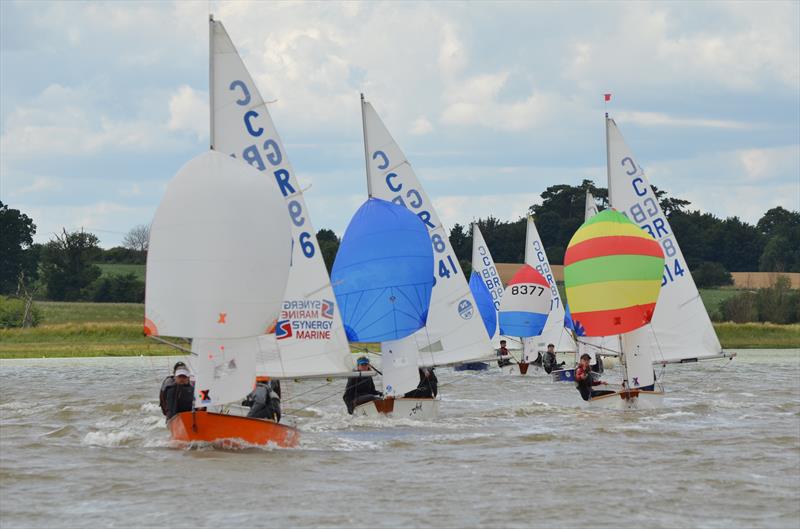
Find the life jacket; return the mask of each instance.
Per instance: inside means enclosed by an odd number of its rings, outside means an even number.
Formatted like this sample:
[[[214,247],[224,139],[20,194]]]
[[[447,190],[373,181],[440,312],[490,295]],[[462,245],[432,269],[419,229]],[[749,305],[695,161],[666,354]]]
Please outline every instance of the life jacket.
[[[583,400],[587,401],[591,399],[592,387],[592,378],[590,368],[584,371],[581,367],[577,367],[575,373],[575,381],[576,387],[580,393]],[[585,375],[583,379],[579,381],[578,374],[578,369]]]

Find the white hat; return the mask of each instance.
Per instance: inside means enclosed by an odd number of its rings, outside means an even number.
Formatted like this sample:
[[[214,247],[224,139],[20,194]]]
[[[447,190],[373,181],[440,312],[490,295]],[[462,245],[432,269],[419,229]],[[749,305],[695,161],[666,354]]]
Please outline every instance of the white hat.
[[[184,367],[180,367],[175,371],[174,375],[175,377],[180,376],[185,376],[189,377],[190,376],[190,372],[185,368]]]

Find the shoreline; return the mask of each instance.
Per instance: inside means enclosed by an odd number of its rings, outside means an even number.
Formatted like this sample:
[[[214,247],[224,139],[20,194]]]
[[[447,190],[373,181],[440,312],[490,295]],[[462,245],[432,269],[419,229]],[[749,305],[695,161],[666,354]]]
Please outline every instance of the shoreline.
[[[103,322],[99,323],[57,323],[26,329],[0,329],[0,359],[113,357],[162,356],[173,356],[181,354],[177,349],[146,339],[142,334],[141,324],[126,322]],[[726,323],[713,323],[723,349],[791,349],[800,348],[800,324],[780,325],[765,323]],[[351,353],[364,352],[366,347],[369,351],[379,350],[378,344],[351,344]]]

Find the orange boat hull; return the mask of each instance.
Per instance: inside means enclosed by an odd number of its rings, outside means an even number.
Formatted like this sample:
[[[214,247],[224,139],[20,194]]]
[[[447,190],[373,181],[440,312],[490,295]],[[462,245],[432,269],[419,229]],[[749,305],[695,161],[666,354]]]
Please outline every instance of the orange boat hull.
[[[281,447],[288,448],[295,447],[299,444],[300,432],[294,428],[263,419],[259,419],[201,411],[189,412],[181,412],[168,420],[167,425],[170,431],[172,440],[185,443],[197,442],[220,443],[227,447],[235,447],[242,446],[242,442],[246,445],[264,445],[271,444]]]

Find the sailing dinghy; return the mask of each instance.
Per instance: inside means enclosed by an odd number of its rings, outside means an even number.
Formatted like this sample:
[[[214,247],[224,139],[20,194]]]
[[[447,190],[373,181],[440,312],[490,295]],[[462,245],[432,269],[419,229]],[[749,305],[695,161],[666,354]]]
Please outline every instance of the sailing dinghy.
[[[230,416],[204,411],[204,407],[240,401],[254,387],[257,338],[278,315],[289,272],[291,249],[291,230],[277,184],[246,164],[211,149],[187,163],[170,182],[152,221],[148,254],[145,309],[145,334],[154,337],[192,338],[192,356],[187,359],[195,372],[195,409],[177,414],[167,424],[173,440],[184,442],[209,442],[261,444],[272,442],[281,446],[292,446],[299,440],[295,429],[269,421]]]
[[[348,339],[354,342],[381,342],[382,356],[383,398],[357,405],[352,412],[356,416],[378,416],[382,414],[426,418],[433,417],[438,409],[438,399],[404,398],[406,393],[418,387],[418,351],[412,334],[424,326],[428,317],[433,281],[431,271],[433,264],[433,251],[426,228],[419,218],[405,207],[370,196],[354,215],[345,232],[332,269],[332,279],[337,300],[341,308]]]
[[[369,196],[382,199],[405,207],[417,216],[427,230],[434,257],[432,270],[434,281],[426,324],[409,338],[415,345],[418,355],[418,365],[426,367],[452,365],[466,362],[492,360],[496,358],[474,298],[452,247],[446,230],[408,160],[383,123],[370,103],[361,95],[361,102],[368,189]],[[424,416],[435,416],[438,401],[429,399],[416,403],[424,409]],[[401,415],[395,406],[395,415]],[[418,417],[419,409],[413,413]]]
[[[627,409],[658,407],[664,392],[656,386],[650,349],[640,347],[632,337],[633,333],[651,322],[660,290],[665,255],[656,240],[616,210],[605,210],[586,221],[575,233],[569,243],[564,257],[565,273],[565,285],[573,322],[579,336],[616,337],[620,345],[620,362],[622,369],[622,387],[617,390],[600,392],[587,401],[589,405]]]

